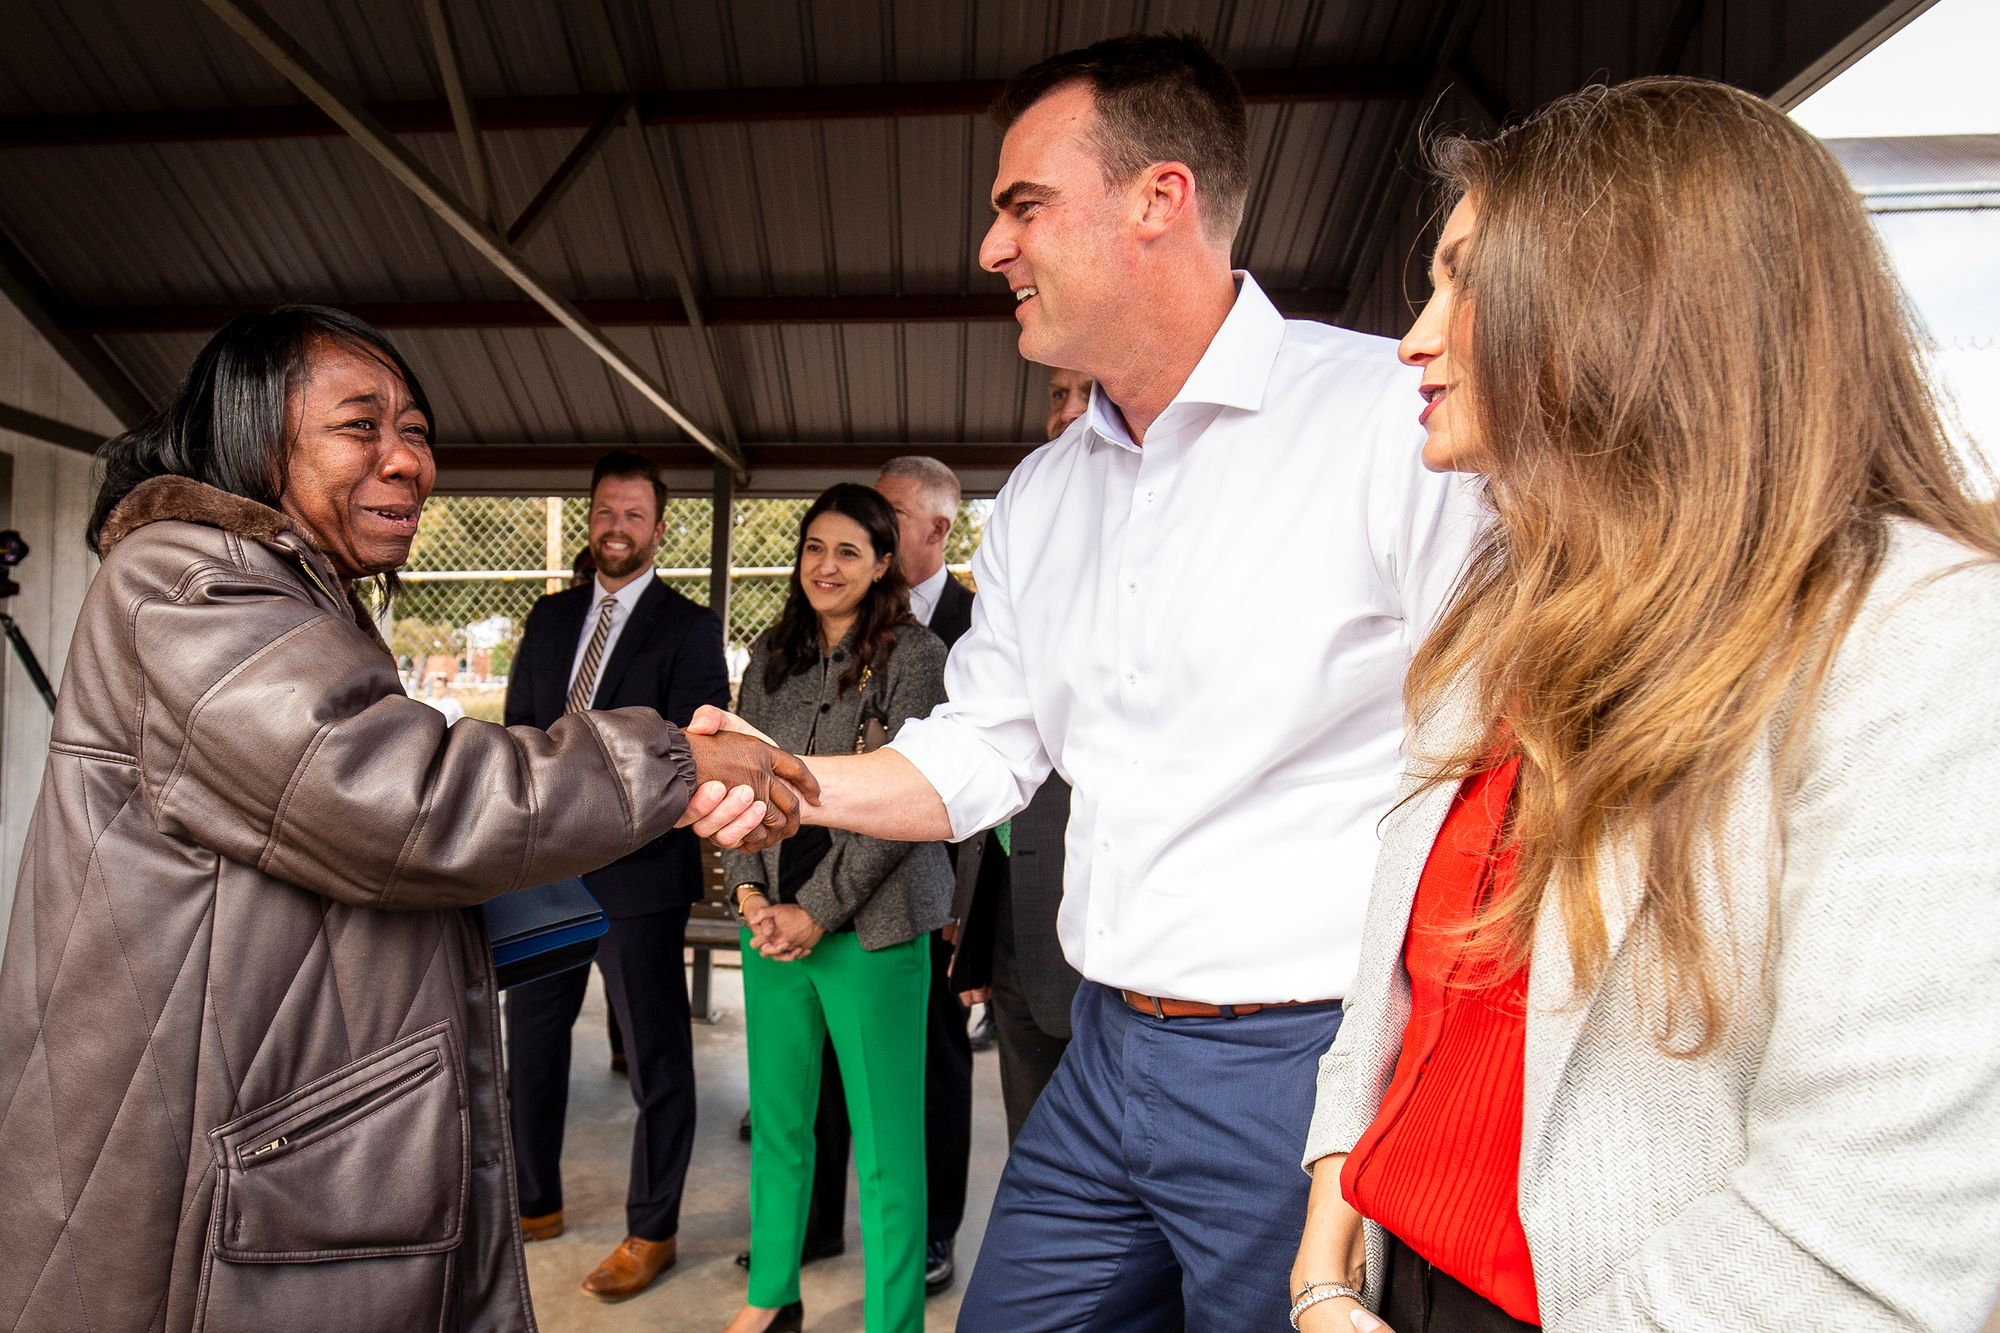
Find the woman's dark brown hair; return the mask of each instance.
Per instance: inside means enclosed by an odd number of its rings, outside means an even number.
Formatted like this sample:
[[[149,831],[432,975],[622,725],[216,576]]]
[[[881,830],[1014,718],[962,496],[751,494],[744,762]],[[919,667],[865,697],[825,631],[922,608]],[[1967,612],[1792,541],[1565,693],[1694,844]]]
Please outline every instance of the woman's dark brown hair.
[[[824,513],[837,513],[857,523],[868,536],[873,558],[888,557],[887,572],[871,585],[857,608],[852,656],[840,679],[842,690],[855,687],[864,668],[883,664],[894,646],[898,626],[917,624],[909,610],[909,588],[896,559],[898,526],[892,505],[871,488],[852,483],[840,483],[824,491],[807,510],[800,523],[787,600],[773,632],[763,680],[767,691],[776,691],[786,678],[817,666],[822,658],[818,616],[804,594],[800,572],[806,535],[812,523]]]

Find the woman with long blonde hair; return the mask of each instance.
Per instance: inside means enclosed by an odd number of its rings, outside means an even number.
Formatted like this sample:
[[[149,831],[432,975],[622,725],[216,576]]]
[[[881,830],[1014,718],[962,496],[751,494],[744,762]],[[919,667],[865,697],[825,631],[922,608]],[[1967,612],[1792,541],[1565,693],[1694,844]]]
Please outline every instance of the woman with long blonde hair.
[[[1574,94],[1488,141],[1444,140],[1435,157],[1452,204],[1433,265],[1434,294],[1400,349],[1421,370],[1427,465],[1482,474],[1493,521],[1455,597],[1409,673],[1412,772],[1386,836],[1345,1023],[1325,1059],[1304,1161],[1314,1183],[1293,1281],[1295,1326],[1307,1330],[1975,1328],[2000,1281],[2000,697],[2000,524],[1967,492],[1893,279],[1851,190],[1825,149],[1763,101],[1717,83],[1652,79]]]

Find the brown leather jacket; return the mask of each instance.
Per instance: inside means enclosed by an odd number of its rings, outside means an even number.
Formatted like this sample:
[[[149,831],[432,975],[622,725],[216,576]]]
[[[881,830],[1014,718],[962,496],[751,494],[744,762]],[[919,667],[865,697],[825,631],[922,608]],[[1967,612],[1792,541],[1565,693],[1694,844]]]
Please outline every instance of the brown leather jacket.
[[[391,656],[325,561],[280,513],[183,479],[163,477],[135,489],[105,527],[105,553],[75,630],[0,972],[0,1328],[28,1330],[380,1333],[390,1330],[532,1330],[500,1066],[497,998],[477,902],[606,863],[660,835],[679,816],[693,785],[684,736],[646,709],[572,715],[546,731],[465,721],[447,731],[440,713],[404,695]]]

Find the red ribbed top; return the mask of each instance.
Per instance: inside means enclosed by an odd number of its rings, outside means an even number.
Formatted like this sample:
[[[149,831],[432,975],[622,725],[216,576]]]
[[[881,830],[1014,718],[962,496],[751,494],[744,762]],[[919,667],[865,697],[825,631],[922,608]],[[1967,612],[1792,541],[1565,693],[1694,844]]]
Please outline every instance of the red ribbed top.
[[[1464,781],[1436,840],[1417,887],[1404,951],[1413,1004],[1396,1070],[1377,1116],[1345,1162],[1341,1177],[1343,1195],[1359,1212],[1384,1226],[1425,1259],[1517,1319],[1540,1324],[1536,1287],[1518,1206],[1527,972],[1524,966],[1496,985],[1468,987],[1475,965],[1463,958],[1463,928],[1492,896],[1512,886],[1515,858],[1500,842],[1518,766],[1518,758]]]

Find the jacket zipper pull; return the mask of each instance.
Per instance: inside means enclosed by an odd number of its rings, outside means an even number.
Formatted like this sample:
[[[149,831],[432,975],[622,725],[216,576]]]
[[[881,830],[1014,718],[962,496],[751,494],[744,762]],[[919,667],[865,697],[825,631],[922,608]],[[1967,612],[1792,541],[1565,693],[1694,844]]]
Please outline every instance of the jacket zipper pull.
[[[287,1146],[289,1140],[283,1136],[279,1137],[247,1152],[243,1155],[245,1160],[257,1157]]]

